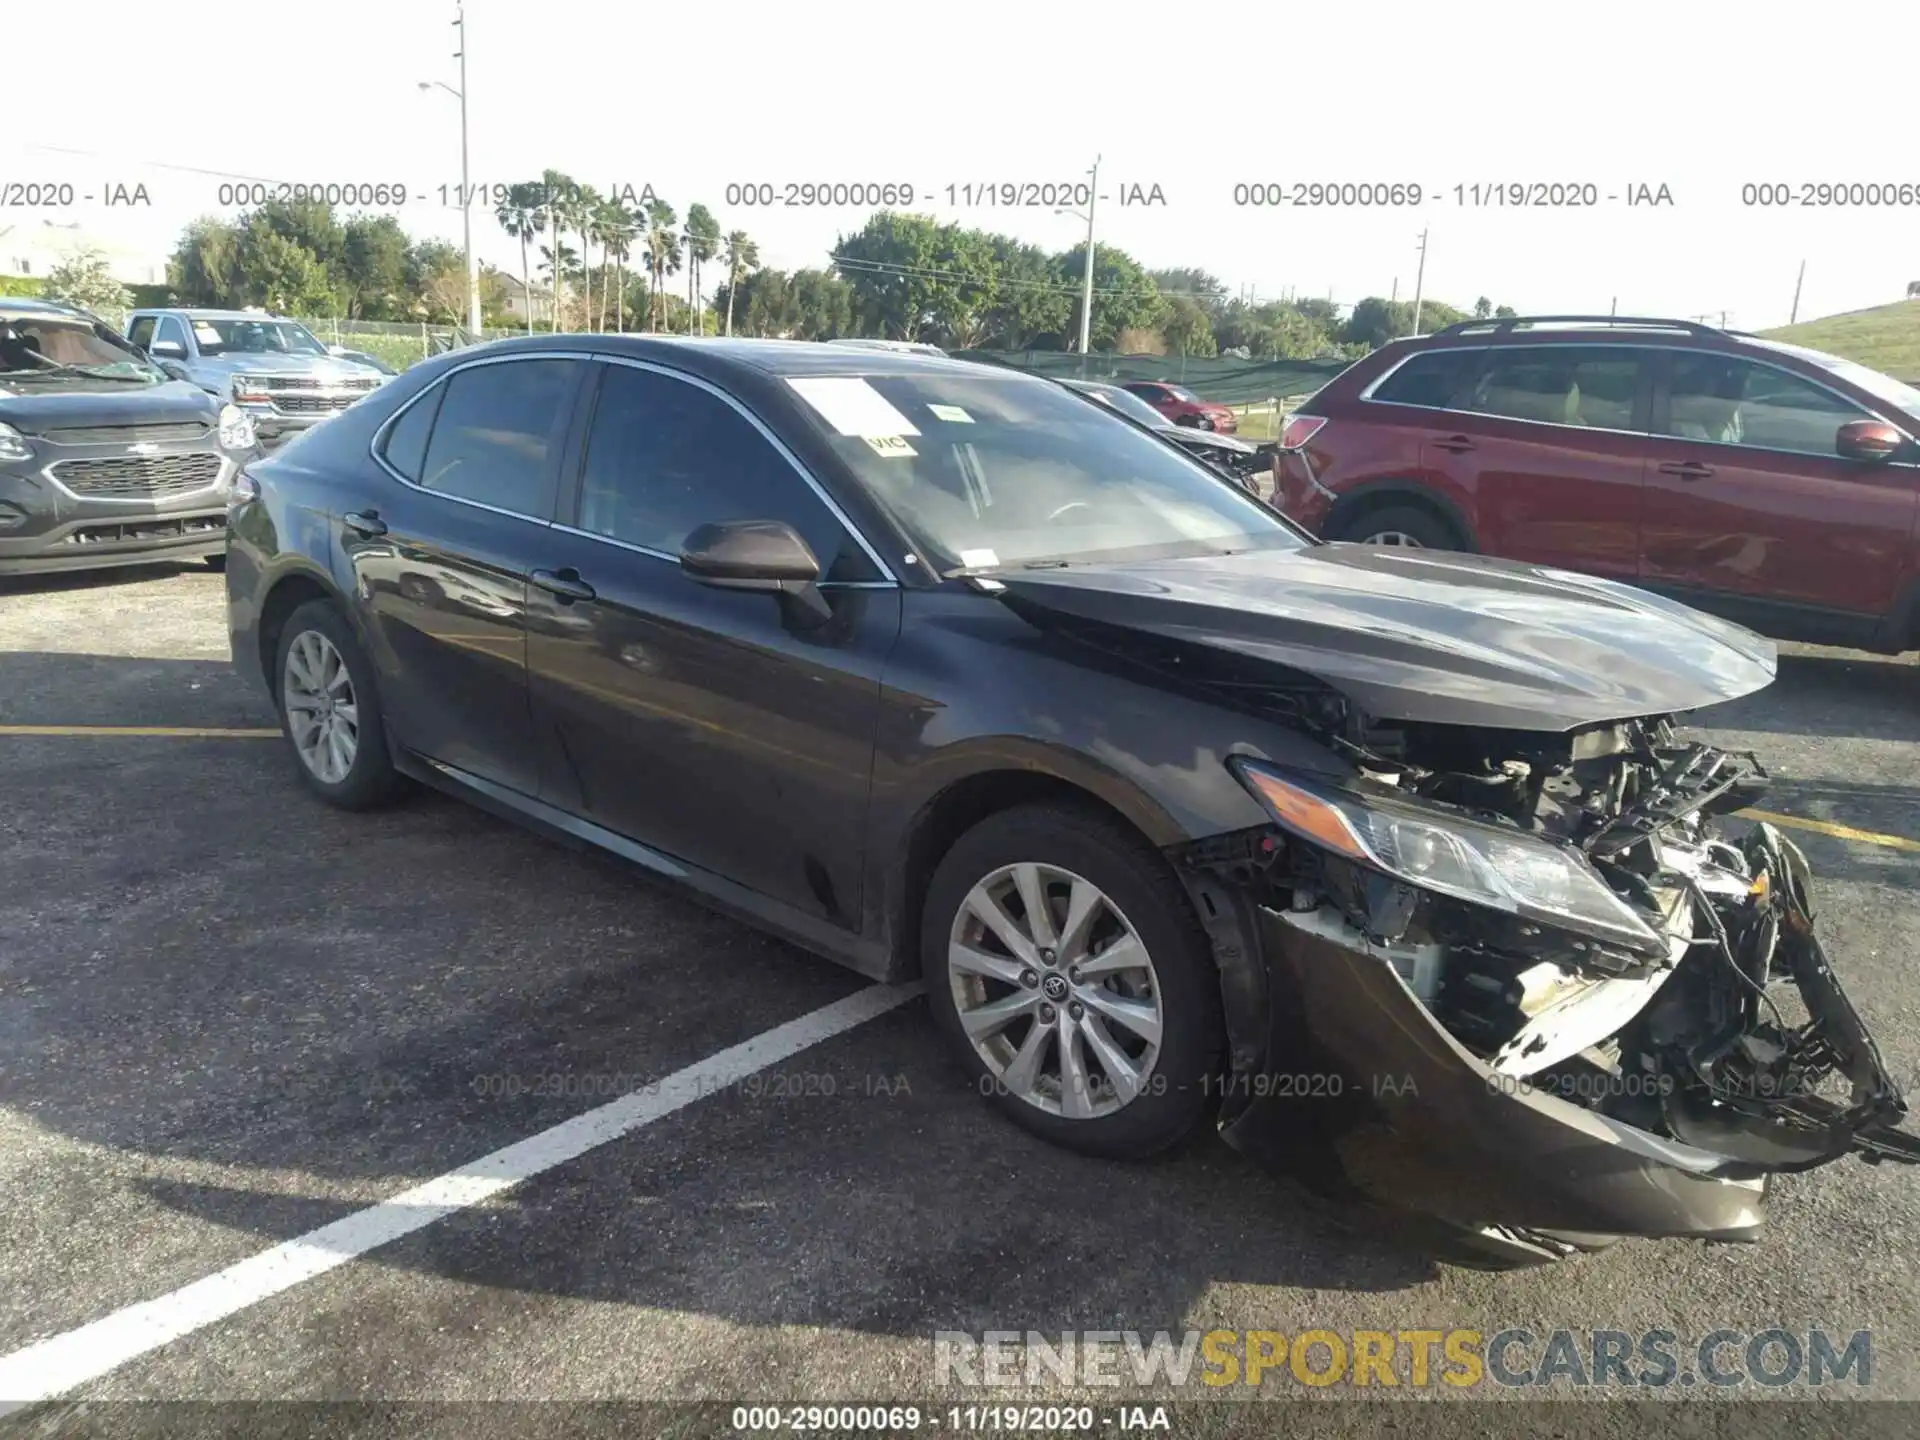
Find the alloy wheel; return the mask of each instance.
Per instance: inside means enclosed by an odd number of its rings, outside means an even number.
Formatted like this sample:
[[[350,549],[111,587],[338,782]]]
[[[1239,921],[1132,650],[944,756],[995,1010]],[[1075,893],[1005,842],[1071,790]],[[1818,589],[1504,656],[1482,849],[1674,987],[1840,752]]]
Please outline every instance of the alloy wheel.
[[[1420,540],[1404,531],[1398,530],[1383,530],[1370,535],[1363,540],[1363,544],[1377,546],[1389,546],[1411,548],[1425,548]]]
[[[1028,862],[1000,867],[973,886],[956,913],[949,935],[948,977],[961,1027],[1001,1087],[1044,1112],[1070,1119],[1094,1119],[1115,1113],[1150,1086],[1163,1037],[1161,993],[1149,952],[1131,922],[1105,893],[1083,877],[1057,867]]]
[[[337,646],[318,630],[307,630],[296,636],[288,648],[282,681],[282,697],[291,739],[301,760],[313,776],[326,785],[343,783],[354,765],[359,745],[359,710],[352,677]]]

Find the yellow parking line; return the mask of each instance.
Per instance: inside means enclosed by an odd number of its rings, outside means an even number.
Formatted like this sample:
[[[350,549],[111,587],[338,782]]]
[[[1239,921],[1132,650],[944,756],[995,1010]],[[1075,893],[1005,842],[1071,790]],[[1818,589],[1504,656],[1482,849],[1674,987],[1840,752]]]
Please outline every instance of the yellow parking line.
[[[282,732],[277,729],[218,728],[208,727],[46,725],[0,725],[0,736],[108,737],[227,738],[245,739],[278,737]]]
[[[1903,837],[1858,829],[1836,823],[1760,810],[1749,809],[1740,812],[1743,816],[1779,825],[1804,829],[1843,839],[1858,841],[1911,852],[1920,852],[1920,842]]]

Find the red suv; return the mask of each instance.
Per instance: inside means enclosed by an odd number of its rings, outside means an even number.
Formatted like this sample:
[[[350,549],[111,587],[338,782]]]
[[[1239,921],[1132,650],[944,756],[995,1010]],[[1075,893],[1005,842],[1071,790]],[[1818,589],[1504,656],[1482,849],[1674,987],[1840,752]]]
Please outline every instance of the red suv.
[[[1237,429],[1237,415],[1225,405],[1202,400],[1184,387],[1166,382],[1127,382],[1122,387],[1146,402],[1175,424],[1231,434]]]
[[[1794,346],[1680,321],[1550,316],[1463,322],[1432,335],[1394,341],[1346,369],[1284,425],[1274,504],[1327,540],[1465,550],[1639,583],[1780,638],[1893,652],[1920,647],[1920,391],[1850,361]]]

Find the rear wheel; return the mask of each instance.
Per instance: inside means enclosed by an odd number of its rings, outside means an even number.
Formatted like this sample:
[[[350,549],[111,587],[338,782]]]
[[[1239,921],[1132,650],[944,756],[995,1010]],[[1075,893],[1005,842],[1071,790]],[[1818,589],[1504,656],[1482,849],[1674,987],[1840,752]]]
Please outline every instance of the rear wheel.
[[[1209,1079],[1219,1072],[1223,1047],[1218,983],[1205,941],[1177,881],[1160,857],[1117,823],[1073,807],[1026,806],[989,817],[963,836],[936,868],[924,906],[921,940],[924,972],[933,1013],[963,1066],[996,1106],[1028,1130],[1078,1152],[1138,1159],[1165,1150],[1194,1133],[1212,1106]]]
[[[392,763],[371,666],[345,617],[327,600],[312,600],[295,610],[280,632],[274,676],[275,697],[300,776],[308,788],[333,805],[352,810],[372,808],[389,800],[401,787],[401,778]]]
[[[1462,549],[1462,541],[1451,526],[1427,510],[1414,506],[1387,506],[1360,513],[1342,526],[1339,539],[1370,545],[1447,550]]]

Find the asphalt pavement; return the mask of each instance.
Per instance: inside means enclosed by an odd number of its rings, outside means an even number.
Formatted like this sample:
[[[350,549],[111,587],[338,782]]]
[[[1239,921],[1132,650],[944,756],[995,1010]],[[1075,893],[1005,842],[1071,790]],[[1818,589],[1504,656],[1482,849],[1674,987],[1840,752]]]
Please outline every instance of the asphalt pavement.
[[[69,1366],[73,1397],[107,1399],[865,1401],[982,1395],[936,1383],[935,1332],[1475,1330],[1872,1332],[1871,1398],[1920,1400],[1920,1174],[1849,1161],[1774,1184],[1766,1240],[1748,1248],[1634,1241],[1548,1269],[1499,1275],[1442,1267],[1209,1141],[1151,1165],[1108,1164],[1055,1151],[995,1116],[938,1048],[923,1005],[710,913],[611,858],[572,850],[432,794],[372,817],[336,814],[299,790],[265,698],[227,663],[221,577],[190,567],[0,584],[0,1403]],[[1699,718],[1711,739],[1758,751],[1777,779],[1767,808],[1792,820],[1817,873],[1827,943],[1896,1076],[1920,1091],[1920,1007],[1913,956],[1920,929],[1920,668],[1907,661],[1809,650],[1786,655],[1772,689]],[[1080,1394],[1043,1380],[1020,1400]]]

